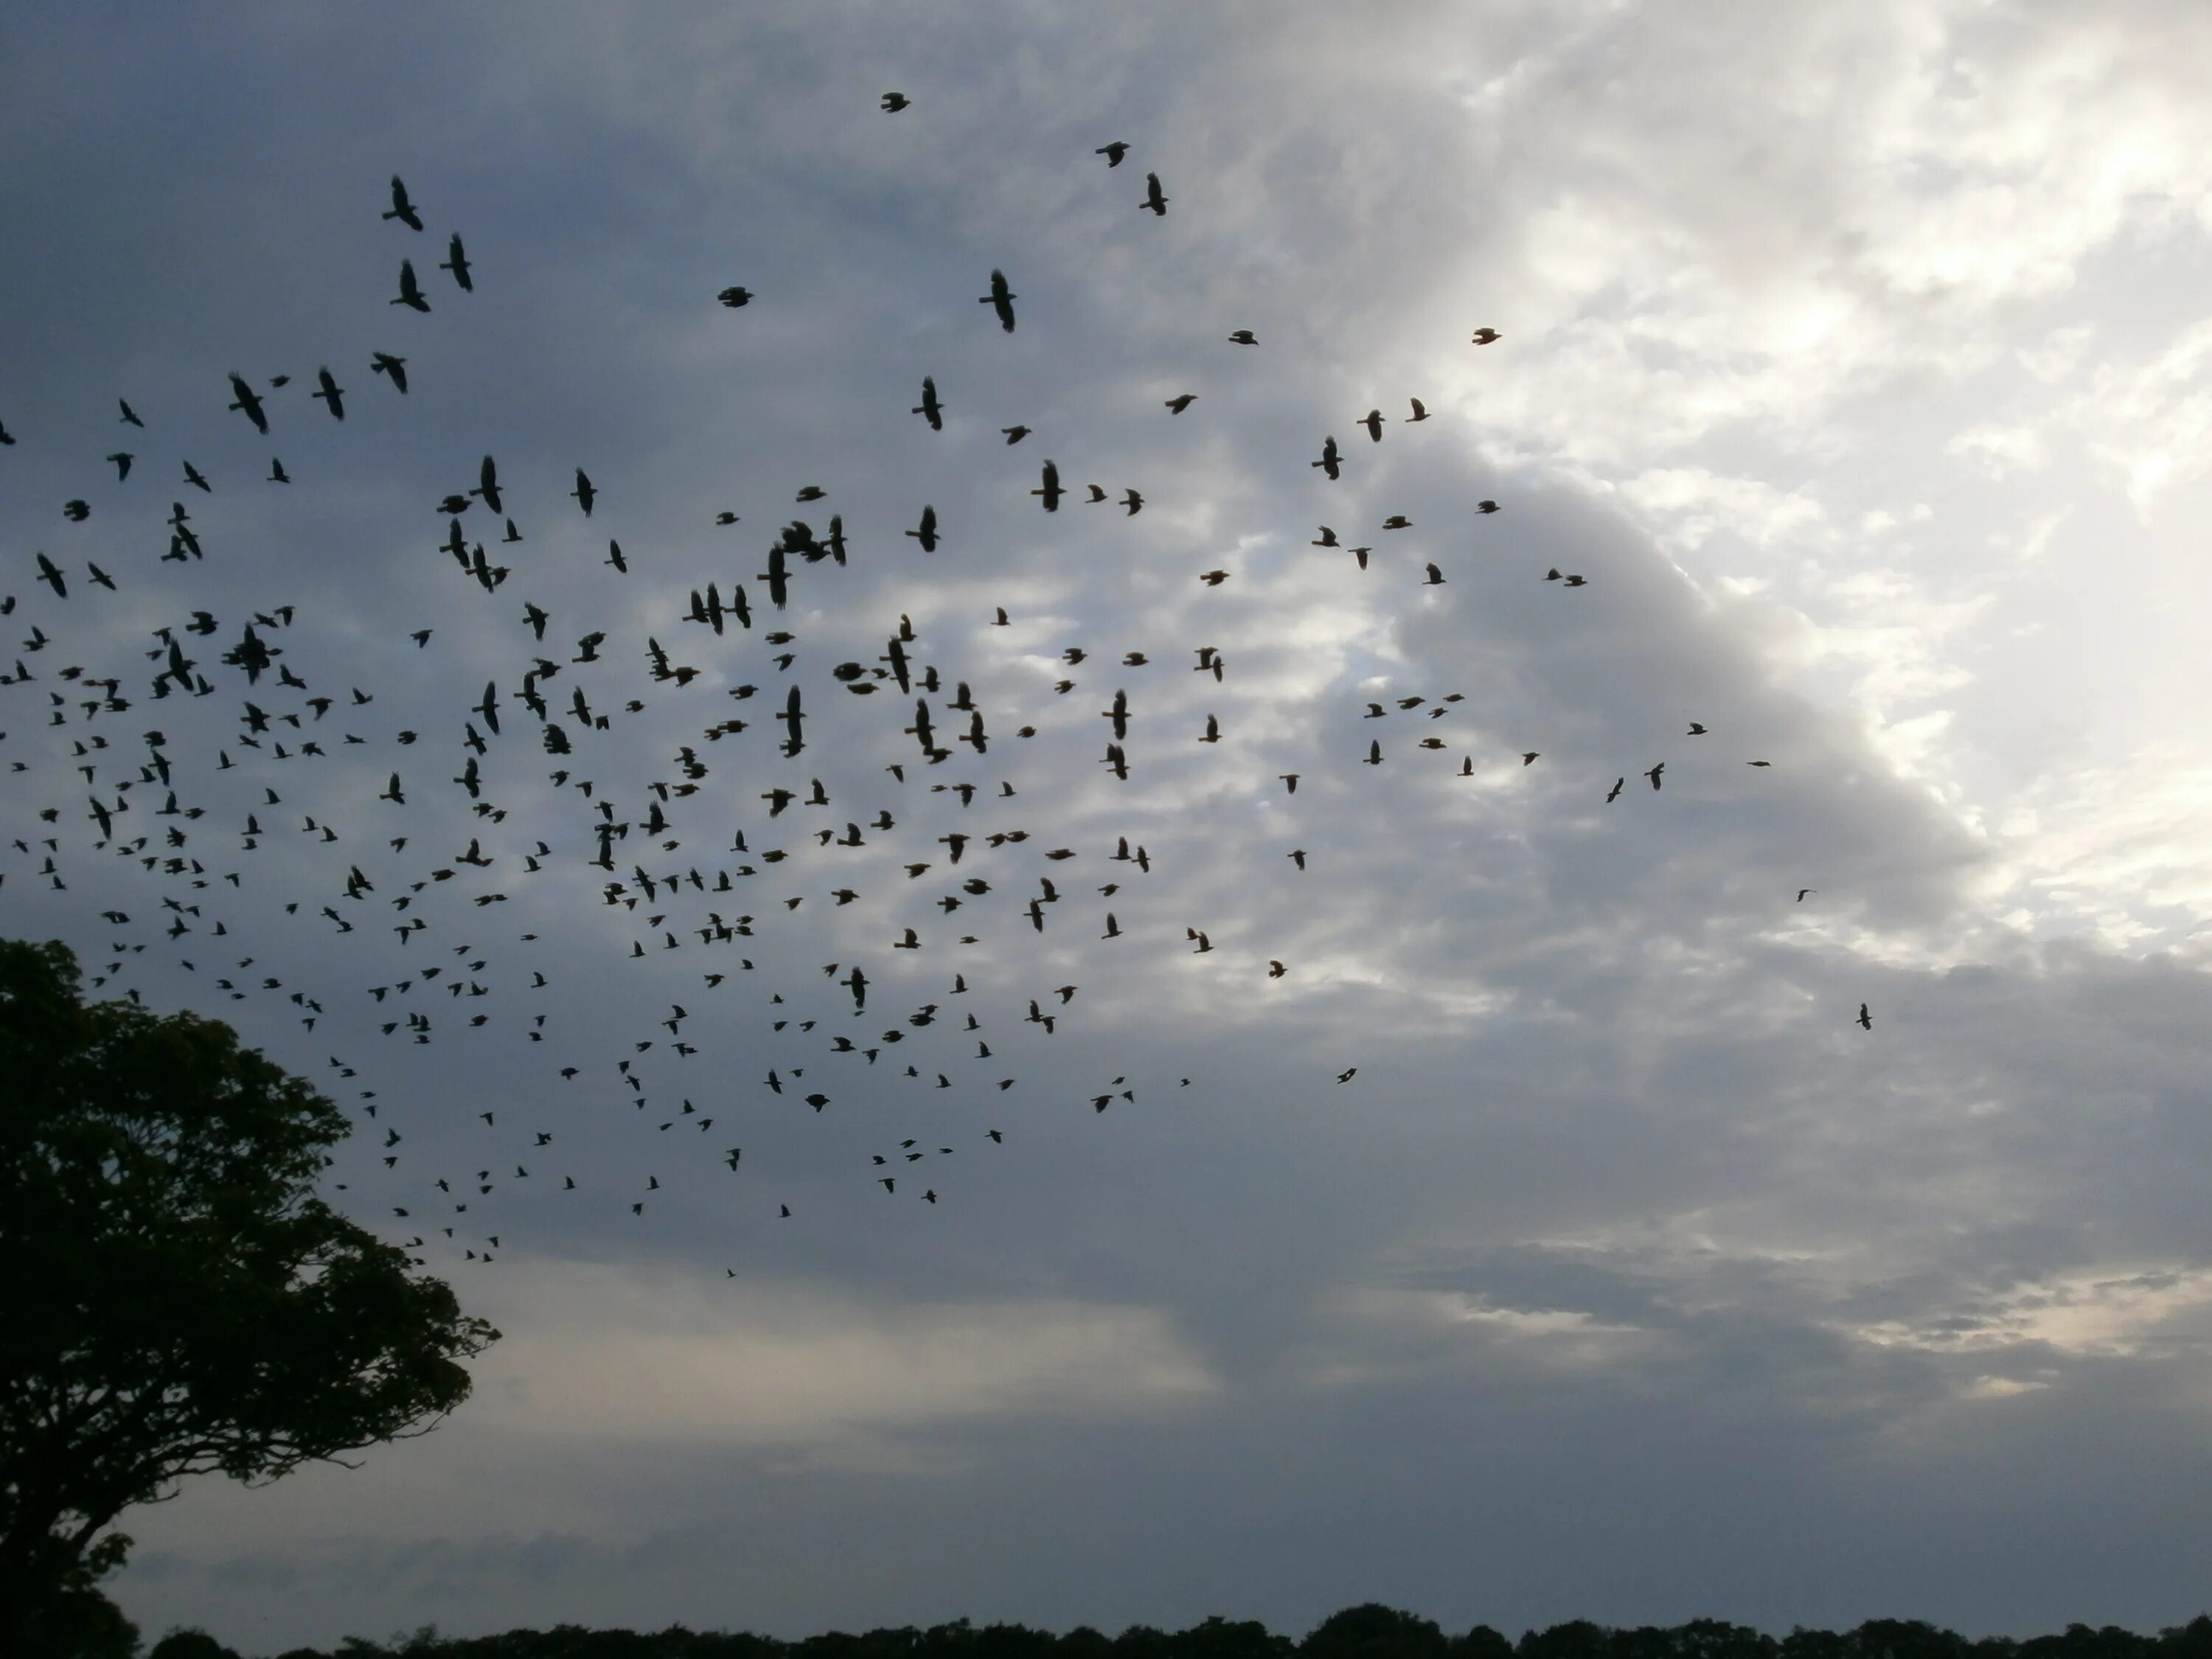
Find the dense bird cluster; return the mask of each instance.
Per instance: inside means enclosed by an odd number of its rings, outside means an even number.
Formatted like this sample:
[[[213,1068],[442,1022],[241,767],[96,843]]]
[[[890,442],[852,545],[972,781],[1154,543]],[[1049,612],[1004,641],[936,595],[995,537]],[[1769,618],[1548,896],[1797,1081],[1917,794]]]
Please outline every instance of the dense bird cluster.
[[[848,1068],[881,1068],[920,1089],[994,1097],[1019,1081],[1002,1052],[1010,1028],[1051,1035],[1080,1006],[1079,982],[1048,984],[1003,1007],[975,1008],[958,951],[996,941],[996,929],[1123,951],[1173,948],[1173,936],[1124,924],[1116,895],[1152,874],[1156,856],[1139,839],[1073,847],[1030,818],[1006,756],[1042,733],[1025,711],[988,707],[902,615],[872,659],[826,660],[786,623],[794,592],[867,556],[936,552],[945,533],[934,505],[921,505],[913,527],[867,545],[830,501],[824,526],[793,517],[768,541],[762,568],[739,576],[702,556],[685,608],[637,637],[562,620],[520,588],[523,524],[556,512],[619,532],[623,489],[575,465],[565,502],[531,498],[485,453],[435,503],[457,603],[501,604],[514,648],[492,669],[464,664],[447,738],[387,724],[373,706],[391,688],[338,684],[292,635],[300,614],[290,602],[224,617],[195,605],[191,573],[222,550],[182,499],[172,501],[149,549],[33,550],[27,591],[0,599],[23,633],[0,710],[14,726],[39,726],[47,747],[9,762],[10,794],[40,822],[13,842],[0,884],[90,889],[112,945],[94,982],[125,990],[133,956],[166,951],[216,999],[287,998],[308,1031],[330,1017],[323,987],[288,986],[230,942],[244,910],[276,908],[328,931],[321,957],[391,1042],[427,1047],[489,1030],[520,1035],[533,1067],[480,1117],[498,1146],[477,1169],[413,1170],[404,1132],[361,1089],[410,1249],[437,1231],[473,1261],[503,1249],[483,1200],[529,1180],[646,1215],[662,1182],[610,1193],[588,1168],[567,1169],[538,1083],[611,1088],[658,1133],[688,1133],[702,1159],[750,1174],[735,1127],[751,1109],[833,1110]],[[573,1053],[537,995],[582,965],[537,954],[534,932],[480,945],[521,884],[567,875],[562,901],[604,906],[629,960],[687,952],[693,988],[617,1054]],[[888,957],[793,952],[799,912],[839,914],[866,898],[890,913],[877,949],[943,957],[936,998],[881,1012]],[[301,376],[228,372],[226,410],[270,441],[287,422],[345,422],[361,385],[325,362]],[[1464,695],[1436,691],[1366,702],[1364,718],[1415,731],[1319,763],[1433,766],[1441,778],[1479,775],[1449,724]],[[1104,691],[1096,761],[1118,783],[1140,764],[1141,685],[1154,656],[1066,646],[1052,696],[1070,696],[1086,663],[1127,679]],[[864,799],[831,792],[811,766],[825,720],[884,721],[912,746]],[[163,473],[208,498],[249,486],[176,453],[149,465],[158,424],[118,398],[133,449],[106,453],[118,491],[155,489]],[[857,1173],[894,1196],[935,1205],[954,1146],[917,1133],[885,1140]],[[338,822],[288,805],[298,774],[352,750],[381,782]],[[416,313],[488,301],[457,232],[431,288],[402,256],[390,305]],[[750,1086],[730,1076],[727,1047],[689,1094],[648,1083],[646,1059],[687,1060],[732,1027],[762,1045]],[[1042,457],[1030,495],[1050,515],[1070,496],[1136,518],[1148,500],[1135,486],[1066,485],[1055,460]],[[140,643],[118,640],[108,612],[141,570],[179,564],[179,580],[131,595],[131,605],[183,602]],[[229,710],[228,736],[195,748],[165,735],[161,709],[206,699]],[[524,828],[501,801],[520,769],[538,755],[561,810]],[[465,846],[428,845],[413,826],[426,796],[460,807],[474,824]],[[1359,453],[1325,433],[1310,465],[1325,489],[1354,470]],[[650,751],[667,774],[632,793],[607,778],[615,759]],[[978,302],[1012,336],[1020,294],[994,269]],[[409,356],[376,349],[364,365],[395,399],[410,394]],[[1097,1113],[1139,1098],[1127,1072],[1077,1090]],[[1183,643],[1187,667],[1221,685],[1234,670],[1219,646]],[[940,434],[952,407],[930,375],[909,411]],[[412,235],[427,227],[397,176],[381,217]],[[1376,551],[1322,525],[1311,545],[1350,553],[1355,579]],[[1232,570],[1194,571],[1192,628]],[[633,558],[607,534],[600,582],[629,578]],[[711,669],[684,659],[690,627],[721,643]],[[640,663],[652,696],[622,699],[617,669]],[[1212,712],[1182,740],[1223,745],[1223,721]],[[729,309],[774,302],[734,284],[712,297]],[[1138,205],[1164,217],[1170,199],[1152,173]],[[1390,422],[1373,408],[1350,422],[1379,445]],[[1179,939],[1194,955],[1217,949],[1197,916]],[[1421,558],[1416,588],[1448,583],[1445,560]],[[58,646],[85,656],[124,647],[120,662],[60,664]],[[750,1200],[787,1218],[790,1195],[746,1189]],[[732,680],[712,708],[690,688],[703,678]],[[1258,954],[1267,980],[1294,975],[1295,963]],[[94,518],[85,496],[62,504],[64,525]],[[701,507],[701,524],[736,526],[736,510]],[[281,880],[261,873],[279,842],[289,846]],[[1117,139],[1097,150],[1116,169],[1133,146]],[[436,625],[409,633],[410,653],[430,653]],[[0,443],[48,441],[19,420]],[[793,504],[830,502],[829,489],[806,483]],[[1170,416],[1186,416],[1202,392],[1167,398]],[[1551,568],[1540,579],[1580,589],[1586,578]],[[1388,514],[1376,532],[1414,531],[1407,514]],[[1033,434],[1019,422],[996,428],[1012,447]],[[1255,330],[1237,327],[1227,342],[1264,350]],[[778,955],[757,945],[779,910]],[[285,401],[301,380],[319,412]],[[331,1054],[331,1070],[355,1080],[359,1064]],[[726,1004],[750,986],[748,1024]],[[295,479],[274,454],[264,483]],[[1272,775],[1295,798],[1302,772]],[[1248,766],[1230,741],[1217,764]],[[1500,508],[1470,501],[1468,525]],[[1404,424],[1431,418],[1415,396]],[[1642,774],[1659,792],[1666,761]],[[1092,907],[1070,933],[1062,914]]]

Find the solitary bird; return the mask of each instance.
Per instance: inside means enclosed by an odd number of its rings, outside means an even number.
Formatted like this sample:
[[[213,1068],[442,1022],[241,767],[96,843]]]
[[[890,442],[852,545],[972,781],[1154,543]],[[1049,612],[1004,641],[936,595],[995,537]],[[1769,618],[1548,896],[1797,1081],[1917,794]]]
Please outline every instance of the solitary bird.
[[[1195,394],[1183,393],[1165,401],[1165,405],[1172,414],[1181,415],[1195,399]]]
[[[1480,345],[1486,345],[1501,337],[1498,331],[1492,327],[1484,326],[1476,330],[1472,337],[1472,343]]]
[[[422,293],[410,260],[403,259],[399,276],[400,293],[388,303],[406,306],[424,313],[429,313],[430,308]]]
[[[879,106],[884,112],[897,112],[908,107],[911,100],[900,92],[891,91],[882,94]]]
[[[1093,153],[1107,156],[1109,168],[1119,167],[1131,146],[1126,141],[1115,141],[1097,149]]]
[[[406,189],[401,179],[394,174],[390,182],[392,208],[381,214],[380,218],[387,220],[397,219],[417,232],[422,231],[424,228],[417,212],[410,201]]]
[[[1140,205],[1154,212],[1157,216],[1164,216],[1168,198],[1164,197],[1157,173],[1148,173],[1146,180],[1147,191],[1146,198]]]
[[[1808,896],[1818,890],[1808,888],[1797,889],[1796,902],[1802,903]]]
[[[1227,337],[1230,342],[1243,345],[1255,345],[1258,343],[1254,331],[1249,329],[1238,329]]]
[[[1686,735],[1701,735],[1707,734],[1707,729],[1702,723],[1692,721],[1688,729]]]
[[[941,431],[943,406],[939,399],[933,378],[926,376],[923,384],[922,403],[914,407],[910,412],[923,416],[933,431]]]
[[[754,295],[750,290],[741,286],[733,286],[722,290],[716,295],[720,303],[728,308],[738,308],[747,304]]]
[[[1863,1001],[1859,1007],[1856,1022],[1864,1029],[1870,1030],[1872,1023],[1868,1005]]]
[[[977,301],[993,306],[1003,331],[1009,333],[1015,331],[1016,320],[1012,301],[1018,296],[1012,292],[1003,271],[994,268],[990,276],[990,292]]]
[[[260,434],[266,435],[269,430],[267,419],[260,398],[238,373],[233,372],[228,377],[235,397],[227,408],[245,413]]]

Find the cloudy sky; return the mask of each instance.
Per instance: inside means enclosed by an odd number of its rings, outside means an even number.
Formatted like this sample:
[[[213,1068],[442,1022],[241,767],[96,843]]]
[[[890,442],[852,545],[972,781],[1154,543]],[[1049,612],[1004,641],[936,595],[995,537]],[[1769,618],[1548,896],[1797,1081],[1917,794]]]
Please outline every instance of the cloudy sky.
[[[209,1481],[125,1521],[139,1546],[115,1593],[149,1632],[189,1620],[252,1652],[434,1621],[456,1632],[567,1621],[808,1631],[967,1617],[1065,1626],[1256,1617],[1290,1632],[1366,1598],[1464,1626],[1723,1617],[1774,1628],[1920,1616],[1977,1633],[2192,1617],[2211,1534],[2212,699],[2203,669],[2212,434],[2212,15],[2160,3],[952,4],[30,8],[0,58],[0,425],[6,933],[68,939],[108,994],[223,1017],[354,1113],[331,1194],[501,1328],[467,1407],[433,1435],[255,1492]],[[799,562],[780,613],[761,574],[781,526],[836,513],[848,562]],[[439,548],[488,453],[504,495],[459,517],[507,578],[489,592]],[[923,754],[914,698],[870,673],[905,617],[943,760]],[[221,662],[253,617],[302,690]],[[212,690],[152,700],[167,627]],[[685,613],[710,580],[752,607],[720,638]],[[522,691],[535,678],[572,751],[549,757]],[[268,437],[226,406],[234,370],[267,398]],[[1011,336],[977,301],[998,268],[1018,295]],[[139,774],[158,729],[183,817]],[[164,561],[178,500],[205,556]],[[1073,495],[1050,517],[1033,495],[1048,457]],[[307,397],[325,364],[345,390],[342,424]],[[400,173],[426,230],[380,217]],[[1127,779],[1101,763],[1125,691]],[[431,311],[390,305],[410,258]],[[461,234],[474,292],[437,267]],[[780,752],[794,684],[805,747]]]

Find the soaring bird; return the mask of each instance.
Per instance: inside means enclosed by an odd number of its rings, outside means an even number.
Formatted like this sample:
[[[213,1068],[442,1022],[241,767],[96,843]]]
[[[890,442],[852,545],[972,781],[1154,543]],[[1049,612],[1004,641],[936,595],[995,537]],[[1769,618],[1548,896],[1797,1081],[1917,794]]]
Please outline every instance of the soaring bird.
[[[120,422],[143,428],[144,423],[132,409],[126,400],[118,398],[118,404],[120,410]]]
[[[495,459],[489,454],[483,457],[480,464],[478,485],[468,493],[481,498],[493,513],[503,513],[503,507]]]
[[[923,416],[933,431],[941,431],[943,407],[939,399],[933,379],[926,376],[923,384],[922,403],[912,409],[910,412]]]
[[[462,239],[457,232],[449,236],[448,258],[438,267],[448,270],[453,276],[459,287],[465,292],[473,292],[473,286],[471,272],[471,267],[465,255]]]
[[[1115,141],[1096,149],[1094,154],[1104,155],[1108,158],[1109,168],[1119,167],[1131,146],[1126,141]]]
[[[328,410],[333,417],[341,420],[344,418],[343,401],[343,389],[339,386],[326,366],[318,370],[319,390],[311,395],[315,398],[325,402]]]
[[[1310,466],[1320,468],[1331,481],[1336,481],[1340,477],[1339,454],[1336,441],[1332,434],[1325,439],[1321,459],[1310,463]]]
[[[127,478],[134,457],[131,453],[118,452],[109,454],[106,459],[118,466],[118,481],[120,482]]]
[[[1690,725],[1686,735],[1701,735],[1707,734],[1707,729],[1702,723],[1692,721]]]
[[[1388,530],[1397,530],[1413,527],[1413,521],[1403,514],[1392,514],[1382,522],[1382,528]]]
[[[933,506],[925,505],[918,529],[905,531],[904,535],[918,540],[925,552],[933,552],[938,544],[937,519]]]
[[[1041,497],[1045,511],[1056,512],[1063,492],[1060,485],[1056,465],[1048,458],[1043,463],[1042,470],[1041,487],[1029,493]]]
[[[1141,508],[1144,504],[1144,499],[1140,493],[1133,488],[1129,488],[1125,492],[1121,503],[1127,508],[1127,516],[1134,516]]]
[[[1012,292],[1002,270],[994,269],[990,277],[990,292],[977,301],[993,306],[1003,331],[1010,333],[1015,331],[1016,320],[1012,301],[1018,296]]]
[[[1408,423],[1418,422],[1431,417],[1422,400],[1418,398],[1410,398],[1409,401],[1413,413],[1406,418]]]
[[[741,286],[732,286],[719,292],[717,298],[720,304],[730,308],[738,308],[747,304],[754,296],[751,291]]]
[[[410,260],[403,259],[399,276],[400,293],[387,303],[407,306],[422,313],[428,313],[430,308],[422,293]]]
[[[400,393],[405,394],[408,390],[404,368],[405,358],[381,351],[374,351],[372,355],[372,372],[385,374]]]
[[[260,398],[238,373],[233,372],[228,376],[235,397],[227,408],[245,413],[260,434],[266,435],[269,430],[267,419]]]
[[[579,501],[583,514],[588,518],[591,514],[597,493],[592,483],[580,466],[575,471],[576,488],[569,493]]]
[[[1863,1029],[1870,1030],[1872,1024],[1869,1006],[1863,1001],[1859,1007],[1856,1021]]]
[[[1818,890],[1808,887],[1797,890],[1796,902],[1802,903],[1808,896]]]
[[[1661,789],[1665,762],[1656,763],[1643,775],[1649,779],[1655,792]]]
[[[67,597],[65,581],[62,573],[43,552],[38,552],[35,556],[39,573],[38,580],[47,583],[58,597],[64,599]]]
[[[1615,782],[1605,797],[1606,803],[1610,804],[1619,797],[1625,785],[1625,776],[1615,779]]]
[[[1472,337],[1473,343],[1478,345],[1486,345],[1501,337],[1498,331],[1492,327],[1484,326],[1476,330]]]
[[[417,232],[422,231],[424,228],[417,212],[410,201],[405,186],[398,175],[392,175],[390,183],[392,208],[380,216],[384,220],[397,219]]]
[[[1146,179],[1147,191],[1146,198],[1140,205],[1152,211],[1158,216],[1164,216],[1168,198],[1164,197],[1158,174],[1148,173]]]
[[[911,101],[902,92],[891,91],[882,94],[879,106],[884,112],[897,112],[908,107]]]
[[[1256,345],[1258,342],[1253,331],[1248,328],[1235,331],[1227,338],[1231,343],[1245,345]]]
[[[1356,423],[1365,427],[1369,432],[1372,441],[1380,442],[1383,418],[1377,409],[1371,410]]]
[[[1183,393],[1165,401],[1165,405],[1172,414],[1180,415],[1195,400],[1195,394]]]
[[[1433,562],[1428,562],[1425,568],[1427,573],[1424,585],[1443,585],[1445,581],[1438,566]]]

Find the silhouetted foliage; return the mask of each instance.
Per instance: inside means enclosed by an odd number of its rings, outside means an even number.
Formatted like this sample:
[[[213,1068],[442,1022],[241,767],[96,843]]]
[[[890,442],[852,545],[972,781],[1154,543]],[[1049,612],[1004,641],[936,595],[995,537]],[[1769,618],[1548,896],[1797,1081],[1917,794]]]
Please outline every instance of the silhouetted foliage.
[[[149,1652],[146,1659],[242,1659],[236,1650],[224,1644],[203,1629],[187,1627],[172,1631],[158,1641]]]
[[[465,1358],[498,1335],[484,1322],[464,1316],[443,1282],[408,1277],[408,1260],[311,1195],[327,1148],[348,1131],[331,1103],[240,1042],[228,1026],[186,1013],[160,1018],[129,1002],[82,1003],[75,958],[62,945],[0,941],[0,1073],[8,1091],[0,1121],[0,1252],[14,1287],[0,1329],[0,1653],[27,1653],[42,1620],[97,1615],[91,1581],[120,1563],[131,1540],[106,1529],[125,1508],[171,1496],[180,1476],[214,1470],[251,1482],[428,1428],[468,1395]]]
[[[1696,1620],[1678,1626],[1616,1630],[1582,1620],[1524,1633],[1517,1645],[1486,1625],[1448,1639],[1431,1620],[1370,1602],[1332,1615],[1297,1644],[1254,1621],[1233,1622],[1216,1615],[1177,1633],[1133,1625],[1112,1639],[1087,1626],[1061,1634],[1001,1623],[977,1629],[963,1620],[927,1629],[883,1628],[856,1635],[836,1631],[793,1643],[746,1633],[695,1632],[678,1626],[654,1634],[565,1626],[473,1638],[424,1640],[424,1633],[387,1648],[349,1637],[334,1655],[295,1649],[279,1659],[2025,1659],[2032,1649],[2037,1659],[2212,1659],[2212,1614],[2148,1638],[2116,1627],[2069,1626],[2064,1633],[2019,1642],[2002,1636],[1973,1642],[1926,1623],[1876,1620],[1844,1633],[1798,1628],[1783,1639],[1720,1620]]]

